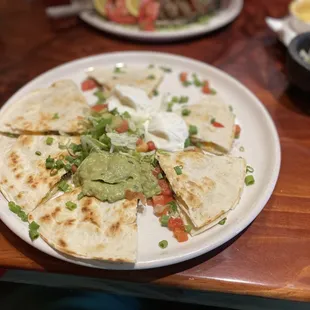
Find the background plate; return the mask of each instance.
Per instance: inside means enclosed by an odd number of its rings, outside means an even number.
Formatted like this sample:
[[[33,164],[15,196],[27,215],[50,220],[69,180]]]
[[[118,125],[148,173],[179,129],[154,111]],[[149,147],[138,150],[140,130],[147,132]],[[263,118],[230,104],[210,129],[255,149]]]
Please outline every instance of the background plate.
[[[208,80],[226,102],[232,106],[242,129],[240,140],[236,140],[233,151],[233,155],[245,157],[249,165],[254,166],[255,185],[245,188],[239,204],[229,215],[226,224],[222,226],[218,225],[202,234],[195,237],[184,243],[179,243],[172,237],[172,233],[167,229],[160,227],[158,220],[153,214],[150,206],[138,219],[139,234],[137,263],[133,265],[118,265],[95,261],[78,259],[66,256],[52,249],[41,239],[31,242],[28,236],[28,226],[22,222],[8,209],[6,200],[0,195],[0,218],[15,234],[36,248],[56,258],[91,267],[110,269],[145,269],[169,265],[190,259],[210,251],[231,239],[250,224],[263,208],[271,195],[277,180],[280,166],[280,146],[278,136],[273,122],[265,108],[261,103],[250,91],[237,81],[225,73],[209,65],[183,57],[160,53],[146,52],[125,52],[121,53],[104,54],[85,58],[62,65],[41,75],[27,84],[9,99],[4,108],[31,90],[50,85],[54,81],[65,78],[71,78],[78,84],[86,78],[85,70],[94,66],[113,66],[117,63],[124,62],[128,65],[134,65],[146,67],[150,64],[156,64],[172,68],[172,73],[165,73],[165,78],[159,89],[161,95],[169,91],[175,95],[189,95],[190,103],[194,103],[202,96],[201,90],[193,86],[185,88],[179,81],[179,73],[183,71],[197,73],[200,77]],[[168,240],[169,245],[164,251],[158,247],[158,242],[164,239]],[[91,105],[97,99],[88,91],[87,98]],[[245,147],[245,152],[238,151],[240,146]],[[160,100],[160,95],[153,100]]]
[[[150,32],[142,31],[137,28],[131,28],[108,21],[103,18],[94,11],[85,11],[80,14],[80,18],[87,23],[101,30],[114,34],[129,38],[147,41],[166,41],[179,40],[211,32],[224,26],[233,21],[241,12],[243,5],[243,0],[232,0],[227,8],[222,10],[213,18],[211,18],[209,22],[205,24],[195,24],[190,25],[186,28],[178,30],[167,30]]]

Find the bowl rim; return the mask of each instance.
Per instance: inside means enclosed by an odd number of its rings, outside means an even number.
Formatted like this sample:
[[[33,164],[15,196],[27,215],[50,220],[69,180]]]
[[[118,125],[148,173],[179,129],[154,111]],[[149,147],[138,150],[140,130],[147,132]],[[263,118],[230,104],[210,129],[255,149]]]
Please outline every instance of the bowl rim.
[[[300,41],[304,41],[307,39],[308,39],[310,43],[310,32],[306,32],[296,36],[290,43],[288,47],[288,51],[291,57],[300,65],[310,71],[310,63],[305,62],[301,57],[299,54],[300,50],[297,49],[297,45],[298,45]]]

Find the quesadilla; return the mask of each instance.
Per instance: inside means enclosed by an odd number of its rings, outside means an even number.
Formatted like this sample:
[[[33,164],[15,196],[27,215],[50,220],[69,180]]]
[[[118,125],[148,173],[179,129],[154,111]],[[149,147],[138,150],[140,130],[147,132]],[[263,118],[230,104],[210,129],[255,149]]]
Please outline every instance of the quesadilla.
[[[155,68],[149,68],[143,69],[132,67],[125,67],[119,68],[95,68],[91,71],[88,72],[88,76],[93,79],[102,86],[109,92],[110,92],[114,89],[116,85],[126,85],[140,88],[144,90],[150,97],[153,95],[153,91],[158,87],[161,82],[163,78],[163,74],[162,70]]]
[[[48,88],[34,91],[24,96],[16,102],[10,105],[1,112],[1,118],[0,131],[5,132],[9,132],[19,134],[27,134],[53,132],[63,132],[71,134],[80,133],[84,131],[83,120],[90,109],[84,97],[74,82],[70,80],[62,80],[56,82]]]
[[[136,222],[137,200],[121,200],[114,203],[102,202],[93,197],[85,197],[80,200],[77,198],[82,189],[77,188],[71,192],[66,193],[39,206],[28,215],[29,222],[34,221],[40,225],[39,232],[42,238],[50,245],[63,253],[82,258],[104,260],[114,262],[135,262],[136,258],[137,244],[137,226]]]
[[[194,143],[200,142],[202,148],[212,153],[219,154],[227,153],[231,150],[234,137],[234,131],[235,115],[230,110],[228,106],[217,96],[207,96],[202,101],[197,104],[191,105],[186,108],[190,111],[187,116],[183,116],[183,118],[187,124],[189,126],[193,125],[197,127],[197,134],[193,134],[191,138]]]
[[[246,163],[243,158],[239,158],[224,156],[215,156],[193,151],[182,151],[174,153],[160,153],[157,155],[159,163],[167,178],[175,194],[177,203],[182,210],[189,218],[196,228],[200,228],[217,220],[228,211],[234,207],[239,201],[243,188],[246,169]]]
[[[45,136],[36,136],[22,135],[16,139],[8,140],[2,136],[0,140],[2,152],[0,158],[2,164],[0,172],[0,189],[5,198],[9,201],[13,201],[17,204],[27,213],[34,209],[48,193],[61,179],[66,172],[63,168],[59,170],[57,174],[51,176],[51,170],[46,169],[46,158],[50,156],[55,159],[63,158],[68,154],[67,150],[63,150],[59,149],[59,143],[64,144],[70,141],[74,143],[79,143],[79,137]],[[46,141],[48,138],[53,139],[51,145],[47,145]]]

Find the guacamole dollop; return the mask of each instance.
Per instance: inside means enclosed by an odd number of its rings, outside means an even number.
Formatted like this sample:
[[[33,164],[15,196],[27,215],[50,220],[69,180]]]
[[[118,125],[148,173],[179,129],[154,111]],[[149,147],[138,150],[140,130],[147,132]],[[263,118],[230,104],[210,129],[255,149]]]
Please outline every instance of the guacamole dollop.
[[[142,193],[148,198],[160,194],[161,190],[156,179],[152,173],[153,167],[151,163],[138,160],[138,159],[118,153],[114,153],[102,152],[98,153],[94,152],[89,155],[82,163],[75,174],[74,180],[75,185],[82,186],[82,191],[85,196],[93,196],[102,201],[114,202],[125,198],[125,193],[128,189],[133,192]]]

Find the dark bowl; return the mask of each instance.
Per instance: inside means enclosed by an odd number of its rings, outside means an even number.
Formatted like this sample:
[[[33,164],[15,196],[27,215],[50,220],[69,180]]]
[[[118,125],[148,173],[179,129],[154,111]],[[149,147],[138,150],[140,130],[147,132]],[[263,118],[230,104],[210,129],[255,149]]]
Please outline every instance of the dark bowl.
[[[304,61],[298,53],[303,49],[308,52],[310,48],[310,32],[306,32],[297,36],[293,39],[289,45],[288,49],[287,58],[287,68],[288,78],[291,83],[306,92],[310,92],[310,64]]]

